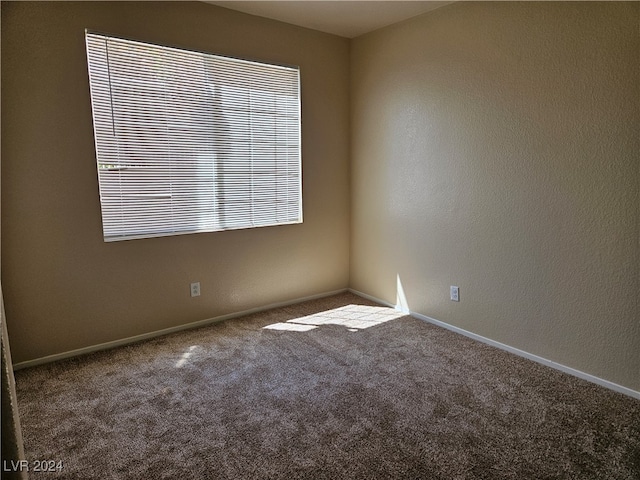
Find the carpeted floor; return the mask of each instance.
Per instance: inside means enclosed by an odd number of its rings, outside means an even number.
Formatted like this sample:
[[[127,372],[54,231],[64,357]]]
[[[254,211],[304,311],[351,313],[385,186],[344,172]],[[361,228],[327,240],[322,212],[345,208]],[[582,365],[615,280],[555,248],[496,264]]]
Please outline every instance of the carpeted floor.
[[[348,294],[340,295],[274,310],[133,345],[16,372],[16,380],[27,458],[64,462],[59,473],[31,473],[31,478],[106,479],[376,479],[380,478],[449,479],[640,479],[640,402],[459,335]]]

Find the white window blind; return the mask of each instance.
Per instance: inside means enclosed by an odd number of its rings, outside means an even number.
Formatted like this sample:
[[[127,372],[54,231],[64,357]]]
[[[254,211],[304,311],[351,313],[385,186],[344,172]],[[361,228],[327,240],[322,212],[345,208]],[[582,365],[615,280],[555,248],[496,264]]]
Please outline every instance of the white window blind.
[[[87,32],[86,39],[104,239],[109,241],[297,223],[302,222],[299,69],[254,62],[128,40]]]

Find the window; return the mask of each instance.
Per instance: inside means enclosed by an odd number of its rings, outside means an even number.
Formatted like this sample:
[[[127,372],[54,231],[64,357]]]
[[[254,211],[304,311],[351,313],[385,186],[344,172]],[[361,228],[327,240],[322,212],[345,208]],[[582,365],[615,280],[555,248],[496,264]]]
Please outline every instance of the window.
[[[138,42],[87,32],[86,40],[104,240],[110,241],[298,223],[302,222],[299,68],[267,64]]]

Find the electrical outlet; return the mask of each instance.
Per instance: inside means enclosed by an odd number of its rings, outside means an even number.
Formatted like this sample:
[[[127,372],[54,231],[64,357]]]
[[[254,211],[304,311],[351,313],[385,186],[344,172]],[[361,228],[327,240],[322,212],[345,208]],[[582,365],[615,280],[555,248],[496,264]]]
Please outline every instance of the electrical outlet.
[[[195,297],[200,296],[200,282],[190,283],[190,289],[191,297]]]
[[[459,302],[459,287],[457,286],[451,286],[450,289],[450,298],[452,301]]]

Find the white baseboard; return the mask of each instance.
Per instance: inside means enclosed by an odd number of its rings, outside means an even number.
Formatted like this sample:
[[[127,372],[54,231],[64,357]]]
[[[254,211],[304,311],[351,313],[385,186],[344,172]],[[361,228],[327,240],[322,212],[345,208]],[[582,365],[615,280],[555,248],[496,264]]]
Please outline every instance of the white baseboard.
[[[460,334],[470,338],[528,359],[563,372],[637,399],[640,399],[640,392],[634,390],[595,376],[572,368],[530,353],[473,333],[460,328],[432,318],[415,312],[404,312],[416,318]],[[402,311],[400,307],[362,292],[352,289],[347,289],[352,293],[374,302]]]
[[[60,360],[126,345],[176,332],[197,328],[221,322],[227,320],[280,307],[291,305],[311,300],[327,297],[348,291],[348,288],[332,291],[270,304],[263,306],[219,316],[194,322],[151,332],[91,346],[51,355],[13,364],[13,370],[18,370]]]

